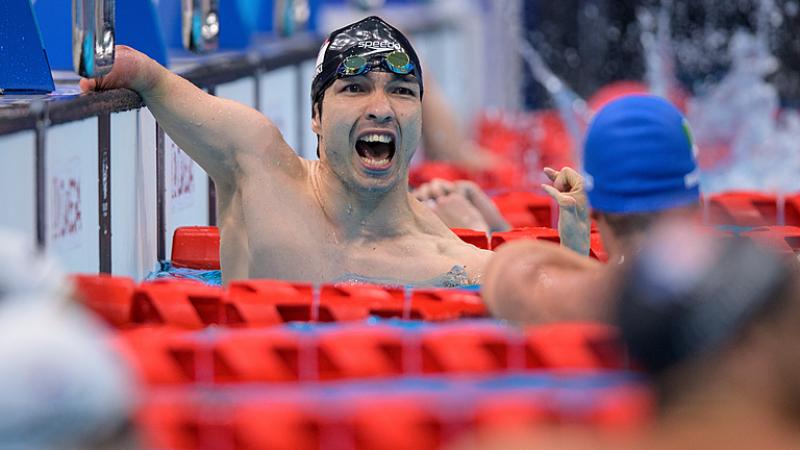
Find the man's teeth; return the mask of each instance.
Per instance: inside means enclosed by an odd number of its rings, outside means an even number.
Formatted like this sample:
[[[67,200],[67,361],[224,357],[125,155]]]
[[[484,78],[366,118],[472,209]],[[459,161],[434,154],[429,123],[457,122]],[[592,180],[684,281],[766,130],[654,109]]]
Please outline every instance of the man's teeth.
[[[379,166],[383,165],[388,164],[390,160],[385,158],[379,159],[374,159],[369,157],[365,157],[362,159],[365,159],[369,164]]]
[[[383,134],[370,134],[362,137],[360,140],[369,143],[391,143],[393,139],[392,140],[392,136]]]

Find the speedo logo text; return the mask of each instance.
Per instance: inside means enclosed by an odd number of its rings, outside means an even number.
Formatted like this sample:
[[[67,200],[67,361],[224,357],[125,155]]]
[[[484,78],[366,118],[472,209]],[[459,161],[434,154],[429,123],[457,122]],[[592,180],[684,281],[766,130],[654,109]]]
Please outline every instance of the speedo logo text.
[[[374,40],[376,41],[362,41],[358,43],[358,47],[363,48],[377,49],[392,48],[399,51],[403,49],[398,43],[386,41],[380,41]]]

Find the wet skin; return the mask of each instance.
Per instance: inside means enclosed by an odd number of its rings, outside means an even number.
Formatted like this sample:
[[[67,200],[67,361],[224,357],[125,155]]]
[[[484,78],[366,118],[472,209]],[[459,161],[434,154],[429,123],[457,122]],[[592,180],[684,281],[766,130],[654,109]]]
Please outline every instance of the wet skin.
[[[338,80],[326,90],[321,114],[312,119],[312,128],[320,137],[320,161],[303,160],[287,145],[276,126],[259,112],[230,101],[210,96],[140,53],[118,45],[114,71],[99,81],[82,80],[83,89],[104,89],[126,87],[136,90],[170,136],[211,175],[217,187],[218,219],[221,235],[221,261],[224,281],[243,278],[268,278],[322,282],[353,274],[369,279],[390,279],[406,285],[432,280],[460,265],[466,269],[470,282],[478,282],[490,253],[462,242],[432,213],[407,192],[408,165],[421,135],[421,107],[418,84],[397,75],[379,72]],[[364,144],[364,140],[391,140],[392,145]]]

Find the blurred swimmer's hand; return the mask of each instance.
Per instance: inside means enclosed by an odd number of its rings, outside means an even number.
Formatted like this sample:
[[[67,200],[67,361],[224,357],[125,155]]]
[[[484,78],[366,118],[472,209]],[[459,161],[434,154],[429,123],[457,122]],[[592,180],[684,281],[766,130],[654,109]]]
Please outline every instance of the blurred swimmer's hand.
[[[466,197],[458,193],[453,193],[439,197],[435,201],[430,207],[449,228],[464,228],[481,231],[489,231],[489,226],[486,221],[478,210]]]
[[[469,228],[487,231],[507,231],[510,227],[492,201],[476,183],[467,180],[451,181],[440,179],[435,179],[418,187],[412,193],[418,200],[431,207],[450,228]],[[458,207],[474,210],[479,214],[484,225],[481,229],[463,225],[463,220],[454,221],[460,215],[454,210]],[[472,211],[462,213],[465,217],[473,215]],[[461,197],[457,201],[449,197]],[[443,202],[448,205],[438,205]]]
[[[420,201],[424,203],[427,200],[435,200],[440,197],[443,197],[449,194],[457,191],[456,183],[451,181],[437,178],[421,185],[411,192]]]
[[[112,71],[104,76],[90,79],[82,78],[80,82],[80,89],[85,92],[94,90],[99,91],[121,88],[131,89],[143,95],[151,91],[162,71],[166,70],[146,55],[125,45],[116,45],[115,50],[115,58]]]
[[[588,255],[590,247],[590,224],[587,197],[584,188],[584,181],[581,175],[569,167],[564,167],[559,171],[546,167],[543,172],[552,181],[552,185],[542,183],[541,187],[559,204],[559,217],[558,230],[562,245],[571,249],[582,255]]]

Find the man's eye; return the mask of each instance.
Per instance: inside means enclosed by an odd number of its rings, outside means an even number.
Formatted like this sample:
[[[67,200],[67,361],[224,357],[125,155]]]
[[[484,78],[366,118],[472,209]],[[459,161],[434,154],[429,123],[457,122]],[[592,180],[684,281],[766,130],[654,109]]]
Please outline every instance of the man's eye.
[[[399,87],[395,89],[395,93],[406,96],[416,96],[416,93],[412,90],[408,88],[403,87]]]
[[[347,84],[343,89],[344,92],[348,92],[353,93],[363,92],[363,90],[361,86],[357,84]]]

